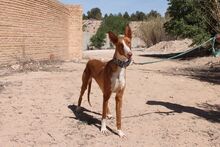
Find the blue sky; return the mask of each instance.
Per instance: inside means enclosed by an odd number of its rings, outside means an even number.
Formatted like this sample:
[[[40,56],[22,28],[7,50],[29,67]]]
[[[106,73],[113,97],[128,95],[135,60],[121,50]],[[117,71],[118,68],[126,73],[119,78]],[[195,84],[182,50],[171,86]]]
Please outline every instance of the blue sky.
[[[83,7],[84,11],[87,15],[87,11],[91,10],[91,8],[97,7],[101,9],[103,14],[108,13],[118,14],[120,12],[124,13],[126,11],[130,14],[135,12],[137,11],[141,11],[145,13],[147,13],[151,11],[151,10],[155,10],[164,15],[168,6],[167,4],[167,0],[59,0],[63,3],[68,4],[81,4]]]

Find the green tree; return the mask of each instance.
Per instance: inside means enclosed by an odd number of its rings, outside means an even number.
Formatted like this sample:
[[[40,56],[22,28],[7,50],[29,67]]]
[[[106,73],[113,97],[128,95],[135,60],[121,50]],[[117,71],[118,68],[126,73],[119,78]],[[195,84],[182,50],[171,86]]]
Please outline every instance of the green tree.
[[[109,16],[103,20],[102,24],[101,25],[97,31],[97,33],[90,39],[91,45],[96,47],[97,48],[101,48],[105,43],[106,35],[108,31],[110,31],[115,32],[113,33],[120,35],[118,34],[122,34],[124,33],[124,29],[126,25],[127,23],[128,25],[128,21],[122,17],[118,16],[114,16],[110,14],[110,16]]]
[[[104,47],[106,35],[104,31],[99,29],[98,29],[97,33],[91,37],[90,42],[91,42],[91,46],[93,46],[97,48],[101,48],[103,45]]]
[[[110,12],[109,17],[115,16],[111,13]]]
[[[118,15],[119,17],[123,17],[121,12],[119,12]]]
[[[126,11],[123,16],[124,19],[129,20],[130,18],[130,17],[127,11]]]
[[[101,20],[102,18],[102,14],[100,9],[98,8],[92,8],[91,10],[87,12],[88,18],[88,19],[92,19]]]
[[[133,12],[130,17],[130,20],[133,21],[137,21],[137,18],[135,14]]]
[[[145,16],[145,13],[143,12],[138,11],[137,10],[136,15],[138,21],[143,21]]]
[[[83,16],[83,20],[87,20],[88,18],[84,13]]]
[[[136,12],[131,14],[131,19],[130,17],[131,21],[143,21],[145,17],[145,13],[140,11],[136,11]]]
[[[105,14],[104,17],[104,19],[108,17],[108,14]]]
[[[156,17],[161,17],[160,13],[156,12],[158,11],[152,10],[145,16],[146,21],[147,20],[152,19],[158,18]]]
[[[215,28],[217,24],[217,22],[215,23],[213,19],[207,11],[213,11],[212,7],[211,6],[213,2],[217,2],[219,5],[220,1],[214,0],[203,0],[205,1],[197,0],[168,0],[169,4],[168,12],[170,19],[164,26],[165,26],[166,32],[174,36],[177,36],[183,38],[192,38],[194,43],[200,43],[207,39],[213,34],[217,33],[216,29]],[[219,13],[219,9],[216,9],[216,13],[220,14]]]

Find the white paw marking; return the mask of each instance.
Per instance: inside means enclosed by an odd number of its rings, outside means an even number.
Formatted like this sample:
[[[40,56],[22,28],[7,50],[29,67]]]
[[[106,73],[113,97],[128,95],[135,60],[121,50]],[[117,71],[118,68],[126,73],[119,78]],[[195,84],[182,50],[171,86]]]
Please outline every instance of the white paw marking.
[[[118,134],[120,138],[126,138],[126,135],[120,130],[118,130]]]
[[[105,129],[101,128],[101,130],[102,134],[107,135],[108,135],[108,132],[106,128]]]
[[[107,114],[107,118],[110,119],[113,117],[111,114]]]
[[[101,125],[101,131],[104,135],[108,135],[108,132],[106,126],[106,119],[103,119]]]

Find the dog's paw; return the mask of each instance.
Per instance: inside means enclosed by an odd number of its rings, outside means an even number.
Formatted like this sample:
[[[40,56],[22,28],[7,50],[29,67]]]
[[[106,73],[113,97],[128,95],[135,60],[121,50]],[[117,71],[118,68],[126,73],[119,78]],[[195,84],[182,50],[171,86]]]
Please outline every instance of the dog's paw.
[[[118,130],[118,134],[120,138],[127,138],[125,134],[120,130]]]
[[[101,125],[101,131],[104,135],[108,135],[108,132],[106,126],[106,119],[103,119]]]
[[[112,114],[107,114],[107,118],[110,119],[114,118],[113,117]]]
[[[101,128],[101,133],[107,136],[108,134],[109,136],[109,133],[107,129],[105,128]]]

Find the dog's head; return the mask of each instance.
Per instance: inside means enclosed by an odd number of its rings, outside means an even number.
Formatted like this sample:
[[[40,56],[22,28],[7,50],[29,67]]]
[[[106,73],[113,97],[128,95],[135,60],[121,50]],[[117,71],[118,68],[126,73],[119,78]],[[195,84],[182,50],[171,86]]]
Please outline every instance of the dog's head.
[[[130,27],[128,24],[125,29],[125,31],[124,35],[119,37],[117,36],[112,32],[108,32],[109,36],[109,37],[111,41],[116,47],[116,51],[115,53],[118,58],[124,60],[131,59],[132,56],[131,47],[132,32]]]

